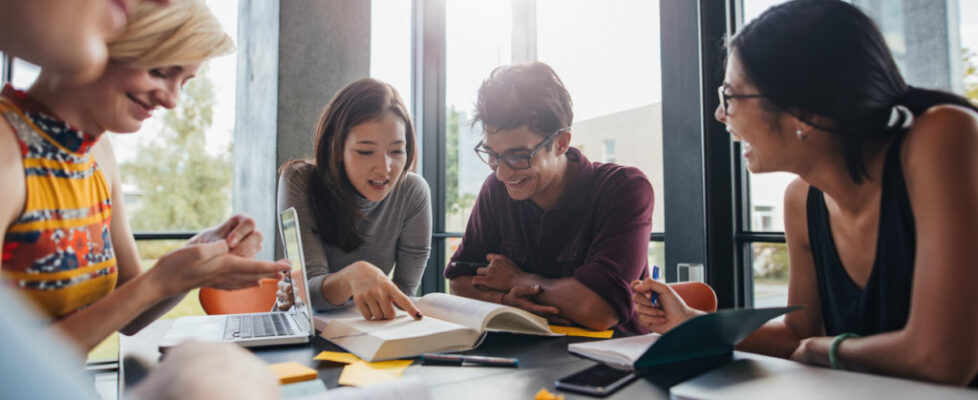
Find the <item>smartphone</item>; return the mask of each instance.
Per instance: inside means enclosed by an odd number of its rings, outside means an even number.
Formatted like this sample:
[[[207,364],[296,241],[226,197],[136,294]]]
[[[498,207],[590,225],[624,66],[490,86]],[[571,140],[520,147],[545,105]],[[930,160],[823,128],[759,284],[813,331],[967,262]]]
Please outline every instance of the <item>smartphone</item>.
[[[637,376],[634,371],[622,370],[618,369],[602,364],[601,363],[558,380],[554,383],[557,389],[598,396],[606,396],[614,392],[634,380]]]
[[[487,262],[456,261],[455,261],[454,261],[449,264],[454,268],[461,269],[463,275],[476,275],[478,269],[484,267],[488,266]]]

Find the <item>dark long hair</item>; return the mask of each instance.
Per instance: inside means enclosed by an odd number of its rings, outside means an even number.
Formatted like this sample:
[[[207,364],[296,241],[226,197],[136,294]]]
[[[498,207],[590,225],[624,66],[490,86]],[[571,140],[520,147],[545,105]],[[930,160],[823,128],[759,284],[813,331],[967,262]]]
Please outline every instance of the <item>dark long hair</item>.
[[[406,164],[397,184],[404,180],[404,172],[413,170],[416,162],[416,145],[414,128],[406,107],[397,92],[391,85],[369,78],[362,78],[348,85],[338,92],[325,106],[319,120],[316,138],[314,167],[316,172],[311,174],[308,197],[312,203],[316,221],[314,228],[327,244],[334,245],[347,252],[355,251],[365,241],[356,223],[358,218],[364,217],[355,200],[356,190],[348,179],[343,162],[344,144],[352,128],[362,123],[375,120],[390,112],[401,119],[406,128]],[[293,165],[310,162],[307,160],[293,160],[283,166],[280,171]]]
[[[854,182],[858,183],[868,176],[863,156],[866,150],[876,149],[904,130],[898,125],[887,127],[894,105],[904,105],[916,116],[937,104],[955,104],[978,111],[976,107],[963,98],[946,92],[909,87],[905,82],[879,30],[870,18],[853,5],[837,0],[794,0],[768,9],[734,36],[729,43],[730,52],[737,55],[748,80],[755,85],[769,103],[797,117],[806,124],[835,134],[848,171]],[[827,122],[814,122],[817,116],[825,118]]]

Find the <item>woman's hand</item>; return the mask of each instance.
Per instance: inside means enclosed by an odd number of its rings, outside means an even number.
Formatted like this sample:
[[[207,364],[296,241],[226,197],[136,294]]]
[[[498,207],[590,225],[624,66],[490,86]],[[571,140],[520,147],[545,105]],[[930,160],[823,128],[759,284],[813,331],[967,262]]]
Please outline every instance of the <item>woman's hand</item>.
[[[243,214],[238,214],[233,216],[220,225],[203,231],[191,238],[188,244],[198,244],[209,243],[221,240],[226,241],[231,253],[238,256],[249,258],[254,257],[261,249],[262,234],[257,230],[254,220]]]
[[[643,281],[635,280],[631,284],[633,291],[632,299],[635,305],[640,325],[652,332],[664,333],[690,318],[703,313],[688,306],[669,285],[646,277]],[[650,298],[653,292],[657,294],[657,304],[653,305]]]
[[[416,319],[421,319],[421,314],[412,301],[404,294],[393,283],[379,268],[365,261],[358,261],[343,270],[350,269],[345,277],[354,301],[357,307],[366,320],[380,320],[393,319],[395,315],[394,305],[403,310]]]
[[[279,311],[288,311],[294,304],[293,291],[291,281],[286,279],[282,279],[277,283],[276,300],[276,306]]]
[[[223,239],[204,244],[191,244],[164,254],[149,272],[151,278],[161,289],[164,297],[205,286],[220,289],[231,290],[257,286],[262,278],[282,279],[282,272],[291,270],[291,264],[286,260],[275,262],[262,261],[241,257],[230,253],[228,246]]]
[[[190,340],[171,349],[159,365],[149,373],[146,379],[131,389],[135,398],[234,399],[260,399],[279,398],[279,386],[278,381],[265,362],[241,347],[230,343],[203,343]]]
[[[831,366],[828,356],[831,345],[834,337],[811,337],[802,340],[791,356],[792,360],[804,363],[824,366],[829,367]]]

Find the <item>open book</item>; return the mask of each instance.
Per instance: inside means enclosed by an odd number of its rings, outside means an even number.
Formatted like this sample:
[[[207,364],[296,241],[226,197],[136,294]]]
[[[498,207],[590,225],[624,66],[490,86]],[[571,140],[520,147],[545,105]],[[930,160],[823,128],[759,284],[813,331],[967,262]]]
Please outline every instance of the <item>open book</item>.
[[[623,369],[638,369],[652,367],[681,361],[718,356],[732,352],[735,345],[751,334],[767,321],[775,317],[801,308],[800,306],[788,307],[730,310],[720,311],[691,318],[662,335],[655,333],[639,336],[571,344],[567,349],[572,353]]]
[[[398,309],[395,319],[382,321],[369,321],[361,317],[330,319],[326,320],[317,315],[317,324],[323,338],[367,361],[373,361],[411,357],[430,352],[463,351],[478,347],[487,331],[498,331],[545,336],[563,336],[551,332],[547,321],[543,318],[518,308],[440,293],[434,293],[423,296],[416,304],[424,317],[418,321]]]

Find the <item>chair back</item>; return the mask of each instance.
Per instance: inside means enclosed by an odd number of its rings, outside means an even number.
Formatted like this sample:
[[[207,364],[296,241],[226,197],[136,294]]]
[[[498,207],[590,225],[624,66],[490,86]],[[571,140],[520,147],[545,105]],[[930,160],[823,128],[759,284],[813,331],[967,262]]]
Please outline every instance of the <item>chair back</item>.
[[[270,312],[276,301],[276,293],[278,285],[278,280],[266,278],[261,280],[259,286],[250,288],[229,291],[205,287],[200,289],[198,298],[202,307],[208,315],[223,314],[234,314],[264,312]]]
[[[687,305],[695,309],[707,312],[715,312],[717,309],[717,299],[714,291],[708,284],[701,282],[682,282],[670,284],[670,287],[685,301]]]

